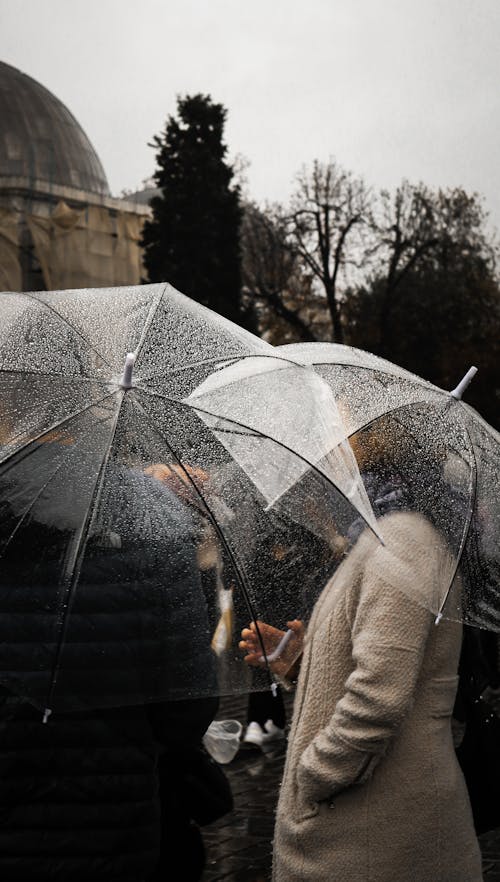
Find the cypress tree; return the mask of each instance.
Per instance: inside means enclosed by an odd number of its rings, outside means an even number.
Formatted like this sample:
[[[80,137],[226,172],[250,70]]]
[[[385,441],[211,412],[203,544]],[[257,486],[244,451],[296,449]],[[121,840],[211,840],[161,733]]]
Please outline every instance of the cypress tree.
[[[186,295],[234,321],[241,321],[240,304],[241,287],[239,231],[242,213],[239,190],[233,182],[233,170],[225,160],[227,148],[223,141],[226,110],[221,104],[214,103],[208,95],[198,94],[177,99],[177,116],[169,116],[163,133],[154,137],[153,144],[157,149],[157,167],[154,178],[161,193],[151,201],[153,218],[146,222],[143,234],[144,262],[150,281],[167,281]]]

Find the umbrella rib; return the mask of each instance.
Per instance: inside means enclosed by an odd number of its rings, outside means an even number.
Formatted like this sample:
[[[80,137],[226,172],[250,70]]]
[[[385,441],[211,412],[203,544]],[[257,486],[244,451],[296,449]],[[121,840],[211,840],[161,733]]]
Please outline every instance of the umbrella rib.
[[[29,439],[25,447],[20,450],[15,450],[3,458],[0,458],[0,466],[2,466],[15,456],[21,453],[24,455],[20,459],[29,454],[29,447],[34,444],[48,434],[62,427],[76,417],[101,404],[108,399],[113,397],[120,390],[116,390],[89,404],[84,407],[73,412],[62,420],[56,422],[44,430],[34,437]],[[18,439],[22,437],[22,432],[13,438],[14,443]]]
[[[222,370],[230,365],[247,359],[254,358],[263,359],[267,358],[297,367],[302,369],[311,370],[311,366],[300,362],[295,362],[293,359],[272,353],[245,353],[245,354],[207,359],[181,366],[168,371],[167,374],[151,375],[141,378],[144,383],[152,380],[159,381],[173,375],[198,367],[210,364],[220,364],[218,369]]]
[[[358,369],[362,371],[371,373],[375,370],[379,372],[398,379],[408,380],[410,376],[417,384],[431,389],[436,392],[440,392],[444,394],[449,394],[444,390],[414,373],[403,368],[400,369],[405,372],[403,376],[387,367],[379,365],[373,366],[365,365],[355,362],[341,361],[315,361],[306,365],[314,369],[317,367],[346,367]],[[303,366],[306,363],[302,362]]]
[[[203,408],[197,406],[173,399],[167,399],[184,406],[191,410],[200,412],[217,419],[221,419],[241,429],[245,430],[245,434],[271,441],[307,465],[312,471],[323,479],[353,507],[353,503],[345,493],[326,475],[305,457],[282,442],[272,436],[261,432],[238,421],[215,414]],[[376,537],[379,542],[381,542],[381,538],[369,523],[361,512],[356,509],[367,526]],[[149,394],[155,395],[157,393],[149,392]]]
[[[90,348],[111,370],[112,367],[104,356],[100,353],[97,350],[86,336],[80,331],[52,305],[37,297],[33,293],[23,293],[22,297],[27,297],[41,305],[58,317],[63,322],[77,334]]]
[[[138,361],[147,334],[166,292],[169,285],[165,284],[163,290],[157,296],[155,301],[151,306],[147,317],[144,324],[140,339],[135,350],[136,361]]]
[[[378,421],[382,419],[386,416],[395,414],[398,411],[400,411],[420,405],[428,406],[428,402],[424,399],[405,403],[386,410],[382,413],[375,416],[367,422],[359,426],[348,435],[348,439],[353,438],[358,432],[363,431],[373,425]],[[457,449],[456,452],[460,455],[459,451]]]
[[[149,382],[153,380],[157,381],[164,380],[173,375],[187,371],[193,368],[202,367],[206,365],[219,363],[223,366],[236,362],[242,358],[242,356],[229,356],[225,358],[215,357],[217,358],[204,359],[196,362],[192,362],[168,370],[166,374],[151,374],[141,378],[142,382]]]
[[[240,584],[250,617],[254,621],[265,662],[271,689],[274,684],[269,665],[263,639],[261,635],[257,619],[250,596],[246,578],[226,538],[224,533],[206,500],[189,473],[185,468],[182,461],[170,442],[164,435],[157,424],[145,410],[141,403],[136,398],[136,404],[155,432],[167,446],[188,481],[201,501],[202,505],[205,510],[231,561]]]
[[[0,552],[0,559],[1,559],[27,517],[34,507],[41,495],[57,474],[62,466],[62,462],[42,486],[36,494],[33,500],[29,504],[19,519]]]
[[[359,432],[368,428],[378,421],[387,416],[410,407],[413,408],[419,405],[428,405],[428,402],[424,398],[397,405],[391,408],[386,409],[381,413],[374,416],[365,423],[363,423],[349,433],[348,438],[351,438]]]
[[[63,461],[57,467],[53,473],[41,487],[23,513],[17,523],[0,552],[0,560],[6,550],[29,514],[44,491],[54,479],[63,466]],[[77,449],[81,445],[77,444],[73,447],[73,450]]]
[[[56,653],[51,675],[51,682],[48,693],[44,719],[46,719],[54,693],[60,668],[61,657],[67,631],[75,588],[80,574],[82,560],[86,545],[86,541],[94,521],[101,495],[106,470],[115,436],[125,392],[121,391],[121,399],[116,411],[112,427],[107,451],[102,461],[95,483],[86,518],[75,537],[72,551],[66,563],[63,581],[67,586],[63,599],[63,613]]]
[[[262,437],[256,430],[243,430],[224,428],[217,428],[217,432],[224,434],[236,435],[244,437],[253,437],[257,438]]]
[[[106,386],[109,382],[97,377],[85,377],[79,374],[70,376],[58,373],[52,373],[44,371],[40,371],[20,369],[16,369],[0,367],[0,374],[19,374],[23,376],[28,376],[54,378],[69,384],[78,381],[78,383],[82,382],[89,383],[99,383]]]
[[[466,410],[466,412],[470,417],[472,414],[473,419],[478,422],[482,429],[484,430],[487,437],[492,435],[496,442],[500,444],[500,432],[492,426],[473,408],[464,401],[460,401],[461,407]]]
[[[463,532],[460,547],[458,552],[452,577],[449,582],[447,591],[438,611],[437,621],[439,621],[443,613],[454,581],[459,568],[460,564],[465,548],[472,522],[473,509],[470,505],[466,526]],[[470,499],[475,498],[477,487],[477,461],[471,436],[467,426],[464,426],[464,430],[467,434],[470,443],[470,447],[472,454],[473,462],[473,466],[470,487]]]

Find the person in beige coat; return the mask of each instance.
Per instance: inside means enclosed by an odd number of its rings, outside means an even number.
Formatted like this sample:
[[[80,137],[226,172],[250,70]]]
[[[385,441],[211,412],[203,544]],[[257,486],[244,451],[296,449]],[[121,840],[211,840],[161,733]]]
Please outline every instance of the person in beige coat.
[[[368,529],[364,531],[319,597],[308,626],[302,654],[284,776],[278,804],[274,844],[273,882],[481,882],[481,860],[465,784],[452,747],[451,717],[458,680],[457,673],[462,630],[459,624],[443,619],[435,625],[436,594],[453,573],[451,556],[436,529],[418,513],[398,510],[378,521],[386,545],[379,544]],[[252,665],[261,656],[253,627],[242,632],[242,644]],[[289,623],[299,636],[299,624]]]

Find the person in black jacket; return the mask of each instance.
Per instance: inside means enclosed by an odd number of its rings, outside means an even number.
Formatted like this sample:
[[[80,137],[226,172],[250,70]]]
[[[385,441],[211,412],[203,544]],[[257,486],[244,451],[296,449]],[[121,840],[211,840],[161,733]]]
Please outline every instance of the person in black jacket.
[[[154,873],[160,859],[161,823],[158,766],[161,755],[179,756],[199,741],[216,712],[215,688],[208,678],[215,677],[205,607],[196,560],[196,535],[185,506],[154,479],[110,460],[95,515],[88,523],[88,542],[81,544],[81,487],[71,467],[72,448],[63,451],[57,440],[2,468],[0,476],[0,781],[0,879],[5,882],[142,882]],[[205,698],[195,700],[201,676],[205,684]],[[57,484],[64,470],[65,491]],[[182,848],[172,837],[172,847]]]

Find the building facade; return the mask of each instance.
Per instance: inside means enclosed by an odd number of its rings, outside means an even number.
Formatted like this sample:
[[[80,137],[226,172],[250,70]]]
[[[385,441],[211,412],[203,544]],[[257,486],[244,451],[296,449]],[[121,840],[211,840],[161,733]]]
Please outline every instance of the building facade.
[[[61,101],[39,83],[10,65],[0,62],[0,290],[27,291],[140,284],[143,279],[142,255],[140,241],[143,224],[150,207],[138,200],[117,199],[111,196],[104,170],[95,150],[77,120]]]

